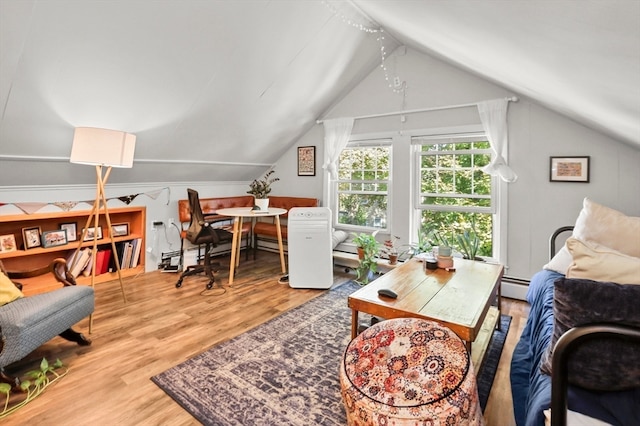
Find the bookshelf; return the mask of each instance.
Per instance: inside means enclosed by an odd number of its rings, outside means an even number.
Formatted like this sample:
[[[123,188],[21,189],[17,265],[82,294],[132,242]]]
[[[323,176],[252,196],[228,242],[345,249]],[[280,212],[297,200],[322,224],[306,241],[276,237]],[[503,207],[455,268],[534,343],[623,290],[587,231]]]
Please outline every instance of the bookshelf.
[[[11,215],[0,215],[0,238],[7,235],[13,235],[15,240],[15,250],[5,247],[0,247],[0,258],[8,271],[29,271],[49,264],[53,259],[61,257],[66,259],[78,247],[79,241],[72,241],[65,244],[43,248],[42,241],[38,247],[26,248],[22,230],[38,228],[40,234],[61,229],[61,224],[76,224],[76,238],[81,239],[82,231],[92,210]],[[142,249],[136,266],[120,269],[123,278],[139,274],[145,270],[144,263],[145,232],[146,222],[146,207],[122,207],[109,209],[112,226],[127,224],[126,228],[127,234],[113,237],[116,245],[138,239]],[[51,274],[37,277],[18,280],[23,284],[23,294],[28,295],[38,294],[62,287]],[[99,220],[103,238],[98,240],[98,250],[105,248],[111,249],[110,232],[107,228],[106,218],[101,210]],[[95,284],[118,279],[117,273],[114,268],[113,272],[106,272],[95,277]],[[80,274],[76,279],[77,283],[81,285],[90,285],[92,277]],[[93,240],[82,242],[82,247],[92,248]],[[124,234],[124,225],[118,228],[119,233]]]

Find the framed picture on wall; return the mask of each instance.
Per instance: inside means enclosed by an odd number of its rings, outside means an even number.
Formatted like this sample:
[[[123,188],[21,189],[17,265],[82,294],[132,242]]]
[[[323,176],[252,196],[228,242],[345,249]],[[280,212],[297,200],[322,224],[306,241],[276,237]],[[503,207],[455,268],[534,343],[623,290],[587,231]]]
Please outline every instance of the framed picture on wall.
[[[303,147],[298,147],[298,176],[315,176],[315,146],[305,146]]]
[[[574,157],[550,157],[550,181],[555,182],[575,182],[588,183],[590,179],[590,156],[576,156]]]

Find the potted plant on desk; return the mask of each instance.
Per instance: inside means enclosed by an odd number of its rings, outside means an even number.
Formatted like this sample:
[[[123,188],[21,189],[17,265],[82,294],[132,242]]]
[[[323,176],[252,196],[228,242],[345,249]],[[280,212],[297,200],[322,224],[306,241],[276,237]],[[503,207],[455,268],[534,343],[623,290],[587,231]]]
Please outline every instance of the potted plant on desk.
[[[254,202],[255,207],[258,207],[257,210],[267,210],[269,203],[268,195],[271,191],[271,185],[281,179],[275,177],[271,177],[275,172],[275,170],[269,170],[262,179],[255,179],[250,185],[250,190],[246,193],[253,195],[255,199]]]

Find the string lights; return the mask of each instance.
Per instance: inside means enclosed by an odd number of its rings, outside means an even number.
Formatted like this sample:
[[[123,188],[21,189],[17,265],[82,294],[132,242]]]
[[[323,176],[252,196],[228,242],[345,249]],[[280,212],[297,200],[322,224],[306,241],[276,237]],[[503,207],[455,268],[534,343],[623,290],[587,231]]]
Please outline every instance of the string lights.
[[[346,24],[368,34],[377,34],[377,40],[380,46],[381,65],[380,65],[383,70],[385,80],[389,88],[395,93],[403,95],[403,104],[406,96],[406,82],[402,80],[396,75],[392,78],[390,78],[388,68],[386,64],[386,59],[387,55],[384,44],[384,29],[379,26],[376,28],[369,27],[346,16],[343,13],[327,0],[322,1],[333,15],[338,17]],[[358,16],[362,19],[362,14]]]

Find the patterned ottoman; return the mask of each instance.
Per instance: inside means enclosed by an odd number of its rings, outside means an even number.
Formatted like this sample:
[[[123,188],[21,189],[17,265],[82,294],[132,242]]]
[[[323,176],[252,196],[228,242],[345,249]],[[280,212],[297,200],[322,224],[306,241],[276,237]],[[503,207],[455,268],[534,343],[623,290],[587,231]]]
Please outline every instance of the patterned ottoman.
[[[353,426],[376,425],[388,426],[459,425],[484,425],[484,420],[479,403],[473,367],[463,341],[451,330],[434,322],[410,318],[402,318],[380,322],[367,329],[351,341],[346,350],[340,369],[341,391],[347,414],[348,424]]]

